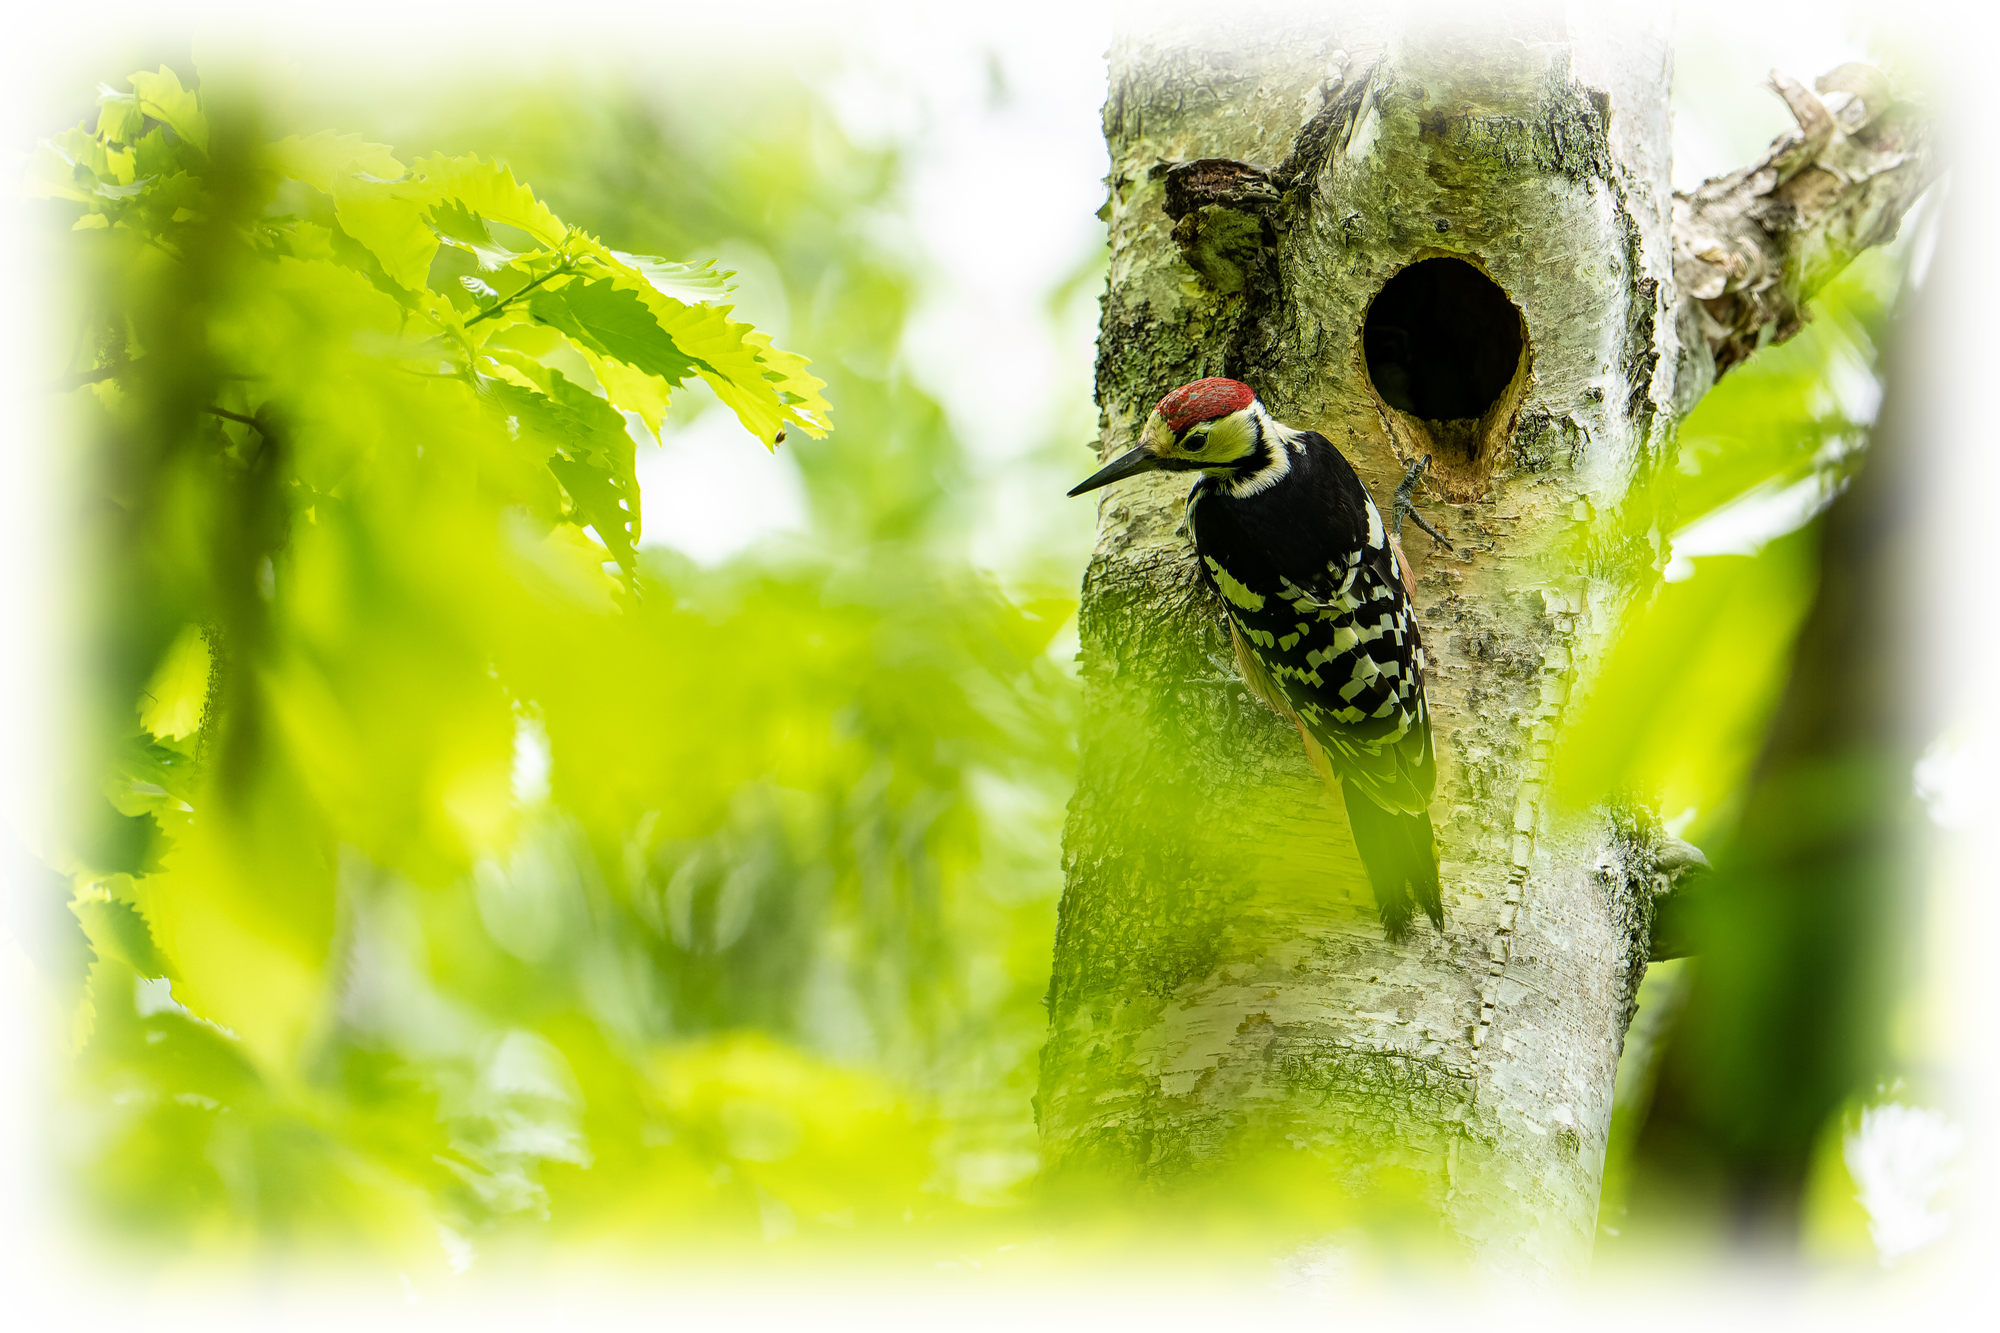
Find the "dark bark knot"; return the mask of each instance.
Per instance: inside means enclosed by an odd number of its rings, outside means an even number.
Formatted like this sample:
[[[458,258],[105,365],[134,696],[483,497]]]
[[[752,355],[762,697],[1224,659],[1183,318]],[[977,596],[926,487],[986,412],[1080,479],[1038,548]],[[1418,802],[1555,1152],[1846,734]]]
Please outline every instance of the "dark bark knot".
[[[1301,128],[1284,160],[1274,169],[1220,157],[1156,165],[1151,177],[1165,180],[1164,212],[1175,224],[1171,235],[1182,257],[1218,301],[1220,365],[1203,366],[1197,373],[1221,373],[1259,383],[1283,337],[1284,281],[1279,255],[1281,238],[1312,203],[1313,189],[1331,153],[1345,149],[1374,82],[1375,60],[1349,71],[1341,83],[1323,90],[1321,108]]]
[[[1165,187],[1164,211],[1175,223],[1172,236],[1187,263],[1221,295],[1241,293],[1270,276],[1277,231],[1276,214],[1284,199],[1268,171],[1250,164],[1226,159],[1202,159],[1161,166]]]

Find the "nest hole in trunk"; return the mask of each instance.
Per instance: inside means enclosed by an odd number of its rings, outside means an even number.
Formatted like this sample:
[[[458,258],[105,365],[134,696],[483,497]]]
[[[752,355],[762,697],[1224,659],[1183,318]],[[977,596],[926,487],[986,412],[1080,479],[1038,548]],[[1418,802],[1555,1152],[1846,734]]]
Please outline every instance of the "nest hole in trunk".
[[[1383,408],[1398,449],[1412,457],[1431,454],[1436,472],[1456,496],[1467,496],[1482,490],[1503,450],[1526,389],[1531,355],[1525,319],[1504,290],[1476,265],[1454,256],[1433,256],[1409,264],[1390,277],[1373,299],[1364,318],[1362,345],[1366,379]]]

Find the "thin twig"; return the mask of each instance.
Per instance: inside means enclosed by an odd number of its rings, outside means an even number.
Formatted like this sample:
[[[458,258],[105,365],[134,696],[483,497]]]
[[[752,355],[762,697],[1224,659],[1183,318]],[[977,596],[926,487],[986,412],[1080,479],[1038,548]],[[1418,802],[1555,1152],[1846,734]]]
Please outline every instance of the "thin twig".
[[[250,426],[263,433],[264,429],[263,423],[255,417],[214,406],[209,406],[206,410],[216,416]]]
[[[500,314],[523,296],[556,277],[575,272],[575,261],[567,261],[546,275],[527,284],[466,321],[466,326]]]

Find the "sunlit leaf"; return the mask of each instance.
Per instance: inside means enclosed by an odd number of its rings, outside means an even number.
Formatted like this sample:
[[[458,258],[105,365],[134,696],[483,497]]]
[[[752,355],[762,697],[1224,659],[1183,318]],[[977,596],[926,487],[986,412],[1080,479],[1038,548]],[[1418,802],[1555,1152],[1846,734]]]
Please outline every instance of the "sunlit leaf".
[[[342,230],[374,255],[390,278],[412,293],[424,288],[440,243],[425,221],[424,208],[396,185],[365,181],[350,174],[333,179],[333,194],[337,202],[337,217]]]
[[[124,963],[140,976],[155,977],[168,975],[171,965],[156,947],[145,918],[129,904],[101,892],[72,901],[70,909],[81,924],[94,950],[100,958],[112,958]]]
[[[195,92],[184,88],[177,74],[163,64],[156,73],[137,72],[129,77],[140,111],[167,124],[184,140],[206,154],[209,148],[208,125]]]
[[[730,308],[686,303],[665,295],[639,272],[624,265],[613,252],[580,237],[575,243],[588,249],[613,275],[613,286],[620,291],[633,291],[660,328],[665,329],[701,376],[750,432],[771,448],[775,448],[789,422],[814,438],[823,438],[828,428],[827,405],[817,392],[825,383],[805,372],[806,358],[774,349],[770,339],[745,324],[728,320]]]
[[[99,117],[95,132],[98,137],[110,143],[129,143],[143,131],[145,116],[136,93],[122,92],[101,83],[98,88]]]
[[[207,642],[198,627],[188,625],[175,640],[147,686],[140,711],[140,724],[156,736],[171,739],[191,735],[199,728],[207,699],[212,660]]]
[[[696,370],[696,362],[680,348],[672,334],[662,327],[640,297],[607,281],[572,282],[559,290],[537,290],[529,304],[534,319],[562,331],[579,345],[599,355],[622,361],[644,374],[656,376],[670,383],[678,383]]]
[[[107,197],[128,197],[138,190],[127,188],[121,193],[111,192],[117,187],[131,187],[134,175],[134,156],[132,152],[110,146],[97,136],[78,126],[42,141],[74,168],[89,175],[91,189]]]
[[[501,246],[492,236],[483,219],[469,212],[452,200],[431,206],[426,218],[441,241],[460,247],[476,257],[482,269],[491,270],[502,267],[519,257],[518,253]]]
[[[519,430],[542,437],[550,453],[549,466],[572,498],[581,521],[593,528],[628,577],[636,575],[636,546],[640,531],[639,494],[634,468],[634,443],[623,418],[602,399],[567,380],[559,371],[548,370],[540,378],[540,392],[503,383],[493,385],[487,392],[504,410],[514,415]]]
[[[83,179],[79,180],[79,167],[74,158],[58,149],[51,140],[42,140],[30,156],[23,183],[25,192],[34,198],[61,198],[88,203],[97,192],[96,185],[86,170],[82,171]]]
[[[361,135],[321,131],[307,136],[289,136],[270,146],[269,153],[274,167],[286,176],[303,181],[328,194],[335,194],[335,181],[340,176],[364,173],[381,181],[392,181],[404,175],[404,168],[387,145],[366,142]]]
[[[566,229],[553,213],[536,199],[531,189],[515,180],[511,169],[496,162],[488,163],[476,155],[449,157],[441,154],[416,159],[411,167],[427,198],[449,204],[491,222],[520,228],[544,246],[555,247],[562,242]]]
[[[622,263],[642,274],[653,288],[663,295],[688,303],[710,303],[727,296],[731,289],[727,281],[731,274],[717,271],[713,260],[697,263],[682,263],[647,255],[635,255],[611,249],[610,254]]]

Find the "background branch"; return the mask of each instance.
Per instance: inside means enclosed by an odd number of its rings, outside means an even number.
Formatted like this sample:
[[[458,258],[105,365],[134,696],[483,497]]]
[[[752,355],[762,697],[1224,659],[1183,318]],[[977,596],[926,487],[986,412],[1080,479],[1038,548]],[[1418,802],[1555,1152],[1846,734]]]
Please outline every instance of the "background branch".
[[[1682,301],[1678,316],[1684,346],[1703,364],[1683,376],[1676,397],[1684,413],[1720,375],[1765,344],[1784,341],[1802,328],[1804,303],[1862,251],[1894,238],[1903,217],[1938,173],[1930,126],[1920,109],[1897,95],[1886,75],[1873,66],[1850,62],[1817,79],[1815,91],[1774,70],[1770,85],[1786,102],[1799,126],[1778,137],[1760,160],[1675,197],[1673,217],[1674,272]]]

